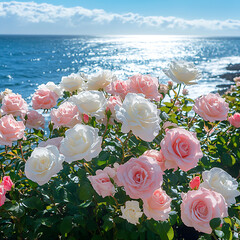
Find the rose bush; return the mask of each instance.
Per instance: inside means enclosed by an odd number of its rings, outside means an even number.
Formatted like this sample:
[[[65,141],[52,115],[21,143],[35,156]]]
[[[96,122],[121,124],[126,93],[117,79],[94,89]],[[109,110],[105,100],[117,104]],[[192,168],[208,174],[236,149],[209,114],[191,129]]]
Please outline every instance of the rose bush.
[[[175,62],[170,65],[170,69],[165,72],[176,84],[171,81],[166,85],[159,84],[153,76],[137,74],[126,80],[117,80],[114,74],[108,71],[99,72],[95,75],[73,74],[62,78],[61,84],[49,83],[39,86],[32,98],[32,111],[30,103],[26,108],[25,100],[10,90],[3,91],[0,95],[2,100],[0,126],[0,239],[66,239],[70,240],[85,239],[159,239],[163,240],[180,239],[239,239],[240,219],[239,193],[240,163],[240,129],[238,128],[240,107],[240,87],[237,86],[223,96],[211,93],[194,100],[187,96],[188,88],[180,94],[182,85],[196,83],[200,73],[193,64],[184,62]],[[6,99],[12,110],[7,111]]]

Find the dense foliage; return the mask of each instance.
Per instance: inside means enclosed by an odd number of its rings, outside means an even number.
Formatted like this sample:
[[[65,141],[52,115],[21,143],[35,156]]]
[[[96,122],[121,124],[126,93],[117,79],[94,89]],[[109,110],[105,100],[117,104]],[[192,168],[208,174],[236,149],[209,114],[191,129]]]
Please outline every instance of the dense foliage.
[[[66,239],[70,240],[79,239],[160,239],[164,240],[179,239],[239,239],[240,229],[240,214],[239,195],[236,199],[237,203],[228,206],[228,217],[211,219],[210,225],[213,230],[211,234],[200,232],[193,228],[185,226],[181,218],[182,193],[186,193],[191,190],[189,183],[194,177],[199,176],[202,182],[202,173],[215,167],[223,169],[239,182],[240,174],[240,129],[230,124],[228,120],[210,122],[205,120],[192,110],[195,101],[186,95],[180,95],[182,83],[175,86],[167,85],[167,91],[161,91],[162,96],[159,101],[152,100],[160,111],[159,131],[153,141],[145,141],[129,130],[126,134],[121,131],[123,123],[114,119],[110,119],[112,115],[111,111],[106,111],[107,121],[100,121],[94,116],[90,116],[86,121],[82,120],[82,124],[99,129],[98,136],[102,136],[101,152],[89,161],[82,159],[62,162],[63,168],[45,184],[41,185],[27,178],[25,172],[25,165],[40,142],[57,137],[65,137],[65,133],[70,127],[62,126],[55,128],[53,123],[49,122],[47,131],[39,129],[25,129],[24,137],[14,142],[12,146],[1,146],[0,160],[1,168],[1,179],[5,176],[9,176],[14,184],[11,191],[6,192],[6,201],[0,208],[0,239]],[[165,169],[163,176],[163,182],[161,187],[171,199],[171,209],[168,220],[162,221],[157,221],[142,214],[139,220],[139,224],[133,224],[121,217],[123,208],[126,202],[132,200],[123,186],[118,186],[112,177],[111,182],[115,187],[115,194],[102,197],[94,189],[88,177],[95,176],[97,170],[102,170],[106,167],[114,168],[115,163],[122,165],[132,158],[139,158],[148,150],[153,149],[159,151],[161,148],[160,144],[170,129],[176,129],[172,123],[183,129],[196,133],[197,140],[199,140],[203,157],[198,161],[197,166],[185,171],[178,168]],[[240,111],[240,86],[223,96],[229,105],[228,117]],[[58,106],[70,97],[77,96],[77,91],[65,91],[63,96],[58,101]],[[134,200],[139,202],[140,210],[143,206],[142,198]]]

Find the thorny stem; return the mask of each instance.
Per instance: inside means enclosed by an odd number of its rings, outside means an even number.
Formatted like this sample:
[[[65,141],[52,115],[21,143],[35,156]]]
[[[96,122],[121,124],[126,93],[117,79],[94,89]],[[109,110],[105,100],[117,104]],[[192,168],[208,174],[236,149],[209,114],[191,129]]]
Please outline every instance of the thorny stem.
[[[217,238],[213,232],[211,233],[213,234],[211,234],[215,240],[217,240]]]
[[[22,159],[25,163],[26,161],[24,157],[22,148],[21,141],[17,142],[19,143],[19,147],[21,151]]]
[[[177,95],[174,100],[172,107],[170,108],[168,113],[166,114],[169,114],[173,108],[175,104],[177,99],[178,99],[179,94],[180,94],[181,85],[180,83]]]
[[[5,144],[5,149],[6,155],[8,152],[8,150],[6,145]]]
[[[118,208],[119,204],[117,200],[113,195],[112,197],[114,200],[116,204],[116,208]]]
[[[188,127],[189,129],[191,125],[197,114],[195,112],[195,114],[192,118],[188,125]]]

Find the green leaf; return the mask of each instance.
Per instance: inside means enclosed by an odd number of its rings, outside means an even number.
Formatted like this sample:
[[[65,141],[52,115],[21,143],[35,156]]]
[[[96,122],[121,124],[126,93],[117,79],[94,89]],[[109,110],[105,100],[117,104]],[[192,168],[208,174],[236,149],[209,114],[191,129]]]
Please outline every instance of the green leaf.
[[[221,219],[219,218],[214,218],[210,221],[210,225],[212,229],[215,229],[220,226],[221,222]]]
[[[223,230],[224,235],[223,239],[226,240],[232,240],[232,232],[229,224],[227,223],[223,223],[222,228],[222,232]]]
[[[91,200],[93,195],[93,190],[91,184],[88,182],[82,182],[80,186],[80,187],[77,192],[79,197],[79,199],[84,201]]]
[[[68,216],[64,217],[59,226],[61,234],[64,235],[67,233],[69,233],[72,229],[72,218],[71,216]]]
[[[42,202],[38,197],[34,196],[33,197],[27,198],[23,200],[23,203],[25,207],[32,209],[42,210],[43,208],[43,204]]]
[[[215,230],[215,234],[220,238],[222,238],[224,235],[224,233],[220,230]]]

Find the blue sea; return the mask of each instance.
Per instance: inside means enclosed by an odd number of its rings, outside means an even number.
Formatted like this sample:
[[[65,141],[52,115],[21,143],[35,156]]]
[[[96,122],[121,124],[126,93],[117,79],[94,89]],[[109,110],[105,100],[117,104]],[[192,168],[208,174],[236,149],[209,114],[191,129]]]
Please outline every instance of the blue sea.
[[[149,74],[159,78],[160,83],[166,83],[168,79],[161,71],[173,60],[185,60],[194,62],[202,72],[202,78],[197,85],[188,87],[191,97],[195,97],[218,89],[215,85],[231,83],[229,81],[219,78],[219,75],[229,71],[224,68],[231,63],[240,63],[240,38],[236,37],[209,37],[155,36],[92,36],[40,36],[0,35],[0,90],[7,88],[12,89],[14,93],[19,93],[30,102],[30,96],[34,91],[38,85],[52,81],[57,84],[61,81],[61,77],[73,73],[82,72],[89,74],[97,71],[100,69],[108,69],[113,71],[117,75],[119,79],[124,79],[136,73]]]

